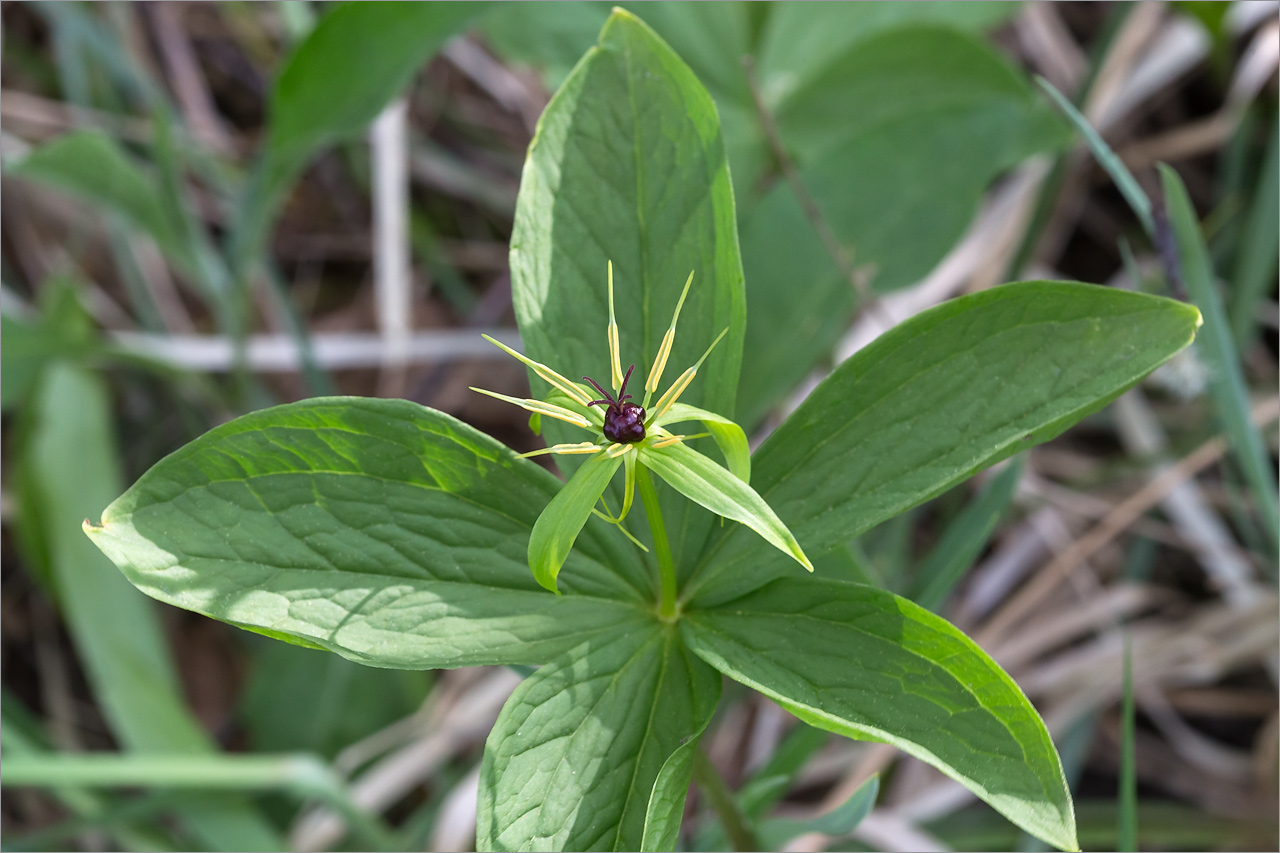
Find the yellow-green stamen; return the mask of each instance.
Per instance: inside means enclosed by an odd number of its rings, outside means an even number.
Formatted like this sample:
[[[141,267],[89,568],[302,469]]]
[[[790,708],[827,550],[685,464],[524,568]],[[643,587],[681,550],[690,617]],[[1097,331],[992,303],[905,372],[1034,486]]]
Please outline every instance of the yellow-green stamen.
[[[727,327],[717,337],[699,360],[679,377],[659,400],[655,407],[654,414],[650,417],[649,422],[661,417],[665,414],[687,388],[696,375],[697,371],[705,361],[715,347],[728,332]]]
[[[516,398],[479,388],[471,387],[473,391],[516,405],[528,411],[555,418],[580,427],[588,429],[592,428],[592,423],[583,416],[564,408],[552,404],[537,400]]]
[[[657,390],[673,345],[678,318],[690,288],[694,275],[691,270],[674,312],[670,326],[664,336],[649,376],[645,384],[646,398]]]
[[[536,374],[579,404],[586,406],[592,399],[580,386],[572,382],[544,364],[533,360],[509,347],[486,334],[482,334],[483,338],[534,370]]]
[[[623,376],[621,368],[619,331],[615,315],[614,300],[613,269],[611,259],[608,263],[608,294],[609,316],[608,336],[611,364],[611,381],[614,391],[619,391],[623,381]]]
[[[541,455],[550,454],[564,455],[583,454],[593,454],[604,449],[600,446],[587,441],[573,444],[559,444],[517,455],[523,458],[530,458]]]

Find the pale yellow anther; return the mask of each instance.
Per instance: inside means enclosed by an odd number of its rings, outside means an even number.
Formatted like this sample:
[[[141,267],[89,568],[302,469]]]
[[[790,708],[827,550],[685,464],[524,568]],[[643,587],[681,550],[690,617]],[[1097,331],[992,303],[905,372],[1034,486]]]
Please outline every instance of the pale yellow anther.
[[[686,436],[680,435],[673,435],[671,436],[660,440],[650,445],[654,449],[661,449],[682,442]]]
[[[615,443],[610,445],[606,451],[607,458],[617,458],[632,448],[631,444]]]
[[[509,347],[488,335],[482,334],[483,338],[534,370],[537,375],[578,403],[585,406],[593,399],[577,385],[542,363],[533,360]]]
[[[603,448],[590,442],[582,442],[571,444],[559,444],[518,455],[523,458],[528,458],[548,454],[566,455],[583,454],[591,454],[600,452]]]
[[[611,364],[611,380],[612,386],[615,391],[619,390],[623,382],[623,376],[620,364],[620,343],[618,326],[616,321],[614,303],[613,269],[611,259],[608,263],[608,294],[609,316],[608,336]]]
[[[655,419],[663,417],[693,380],[697,372],[697,367],[690,367],[679,377],[659,400],[653,409]]]
[[[649,395],[656,391],[659,384],[673,345],[678,318],[690,288],[695,273],[691,271],[675,309],[670,326],[664,336],[650,373],[645,385],[645,390]]]
[[[681,375],[663,395],[655,406],[649,422],[663,417],[692,381],[699,369],[719,342],[729,332],[727,327],[716,338],[696,363],[685,371]]]
[[[518,406],[526,410],[557,419],[587,429],[591,429],[592,425],[585,417],[569,410],[553,404],[537,400],[516,398],[483,389],[472,387],[471,390]]]

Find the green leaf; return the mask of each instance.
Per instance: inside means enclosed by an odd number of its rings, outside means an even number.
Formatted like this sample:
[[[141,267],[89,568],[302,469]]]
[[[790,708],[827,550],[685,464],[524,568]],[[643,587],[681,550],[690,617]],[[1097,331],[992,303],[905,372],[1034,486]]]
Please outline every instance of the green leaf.
[[[659,853],[676,850],[686,799],[701,738],[711,720],[712,714],[707,712],[700,728],[693,734],[685,738],[663,764],[654,783],[649,799],[639,850],[649,853]],[[714,690],[719,696],[719,684]]]
[[[657,781],[677,814],[689,781],[688,768],[668,764],[669,758],[704,729],[720,697],[720,676],[685,648],[673,627],[651,623],[647,630],[631,628],[584,643],[534,673],[510,696],[487,742],[481,768],[476,847],[482,850],[640,850],[651,798]]]
[[[1066,127],[1011,65],[983,41],[948,27],[916,25],[879,32],[790,86],[786,75],[777,74],[774,85],[787,96],[775,102],[779,132],[829,227],[859,267],[874,269],[873,287],[880,292],[900,288],[922,279],[957,242],[972,221],[985,188],[997,175],[1033,153],[1063,145],[1067,140]],[[788,183],[778,180],[759,202],[744,209],[741,219],[743,262],[748,282],[748,326],[741,390],[742,421],[749,426],[831,350],[851,317],[856,303],[851,283],[835,264]]]
[[[120,148],[114,140],[97,131],[78,131],[58,138],[36,149],[17,161],[6,164],[5,173],[40,182],[64,191],[122,217],[152,238],[169,261],[186,274],[198,276],[199,268],[195,253],[178,222],[171,216],[156,178]]]
[[[277,78],[270,97],[266,148],[259,159],[232,244],[238,269],[254,256],[267,235],[272,217],[289,184],[320,148],[358,135],[397,94],[404,90],[417,70],[484,5],[476,3],[351,3],[342,4],[327,14],[290,55]]]
[[[1247,482],[1268,535],[1272,552],[1280,546],[1280,504],[1277,500],[1277,483],[1275,469],[1261,432],[1252,419],[1249,392],[1196,214],[1182,181],[1170,166],[1159,164],[1161,180],[1184,280],[1192,299],[1204,314],[1205,324],[1197,349],[1210,367],[1210,390],[1220,419]],[[1269,572],[1275,577],[1276,563],[1268,559]]]
[[[543,112],[524,167],[511,244],[513,301],[527,355],[570,376],[609,377],[607,263],[612,259],[623,368],[636,362],[638,378],[647,377],[690,271],[695,275],[666,370],[677,373],[692,365],[724,328],[729,334],[710,355],[682,400],[731,417],[737,386],[745,322],[743,284],[731,183],[715,107],[705,89],[683,61],[641,21],[619,9],[609,17],[597,45],[588,52]],[[663,508],[676,555],[700,547],[713,520],[680,499],[664,493]],[[543,423],[549,444],[571,440],[561,426]],[[538,396],[549,386],[531,372],[530,384]],[[577,463],[566,457],[561,469],[571,473]],[[684,516],[692,509],[701,516],[695,524]]]
[[[750,447],[744,430],[735,422],[723,416],[686,404],[677,402],[670,407],[665,415],[654,420],[655,426],[669,427],[675,424],[695,420],[700,421],[715,440],[725,458],[729,470],[745,483],[750,483]]]
[[[373,666],[420,669],[504,663],[541,663],[599,631],[641,618],[636,606],[651,586],[631,546],[603,522],[587,528],[569,562],[568,596],[548,597],[530,577],[525,552],[537,515],[559,488],[555,476],[450,416],[400,400],[320,398],[246,415],[213,430],[157,464],[103,513],[103,524],[87,532],[136,586],[157,599],[272,636],[287,636]]]
[[[43,534],[58,602],[86,675],[113,733],[128,752],[213,753],[213,742],[185,706],[178,677],[168,653],[162,627],[152,605],[129,586],[75,527],[120,489],[120,457],[112,432],[112,413],[106,389],[97,377],[81,368],[57,362],[50,366],[36,389],[30,410],[29,439],[22,453],[22,514]],[[234,797],[207,797],[186,801],[177,811],[202,844],[212,849],[282,849],[283,842],[247,802]]]
[[[740,522],[756,532],[764,539],[811,571],[812,566],[796,539],[765,501],[745,482],[706,457],[681,443],[660,449],[644,448],[640,449],[640,462],[685,496],[718,515]]]
[[[557,593],[557,576],[581,530],[591,516],[591,512],[623,461],[621,457],[610,458],[608,454],[602,452],[596,454],[571,477],[538,518],[528,543],[528,561],[534,577],[542,587]]]
[[[809,724],[857,739],[889,743],[934,766],[962,784],[1026,831],[1068,850],[1077,849],[1072,803],[1054,746],[1038,714],[1008,675],[958,629],[909,601],[870,587],[811,578],[778,580],[751,594],[708,611],[689,611],[681,629],[690,648],[722,673],[765,694]]]
[[[1034,282],[1002,286],[944,303],[897,326],[839,366],[757,451],[753,458],[753,486],[810,552],[820,554],[887,519],[937,495],[981,469],[1058,433],[1109,402],[1191,341],[1200,319],[1196,308],[1172,300],[1081,284]],[[734,597],[790,570],[741,531],[731,530],[708,553],[695,583],[707,586],[698,596],[706,602]]]
[[[907,3],[852,3],[790,2],[774,6],[761,41],[758,69],[764,93],[775,104],[821,75],[833,65],[861,48],[861,43],[888,30],[918,24],[944,25],[955,30],[981,31],[997,24],[1016,13],[1019,4],[1000,2],[922,2]]]

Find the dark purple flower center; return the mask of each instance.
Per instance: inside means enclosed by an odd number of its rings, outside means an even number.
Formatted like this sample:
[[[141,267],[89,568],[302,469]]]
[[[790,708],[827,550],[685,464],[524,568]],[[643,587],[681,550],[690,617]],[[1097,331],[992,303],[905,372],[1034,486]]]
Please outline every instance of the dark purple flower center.
[[[633,396],[625,393],[626,386],[634,369],[634,363],[628,369],[616,397],[603,388],[591,378],[584,376],[583,379],[588,382],[602,395],[603,399],[591,401],[588,406],[606,406],[603,433],[610,441],[621,443],[635,443],[645,438],[644,420],[646,416],[645,411],[641,406],[628,402]]]

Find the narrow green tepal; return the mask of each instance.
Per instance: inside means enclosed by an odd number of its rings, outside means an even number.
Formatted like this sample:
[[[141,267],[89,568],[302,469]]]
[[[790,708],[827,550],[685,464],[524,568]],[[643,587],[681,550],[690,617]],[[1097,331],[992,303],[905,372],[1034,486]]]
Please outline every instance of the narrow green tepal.
[[[557,577],[577,538],[590,517],[591,512],[623,460],[602,452],[593,456],[564,486],[547,506],[535,524],[529,540],[528,553],[529,565],[537,582],[546,589],[558,593]]]

